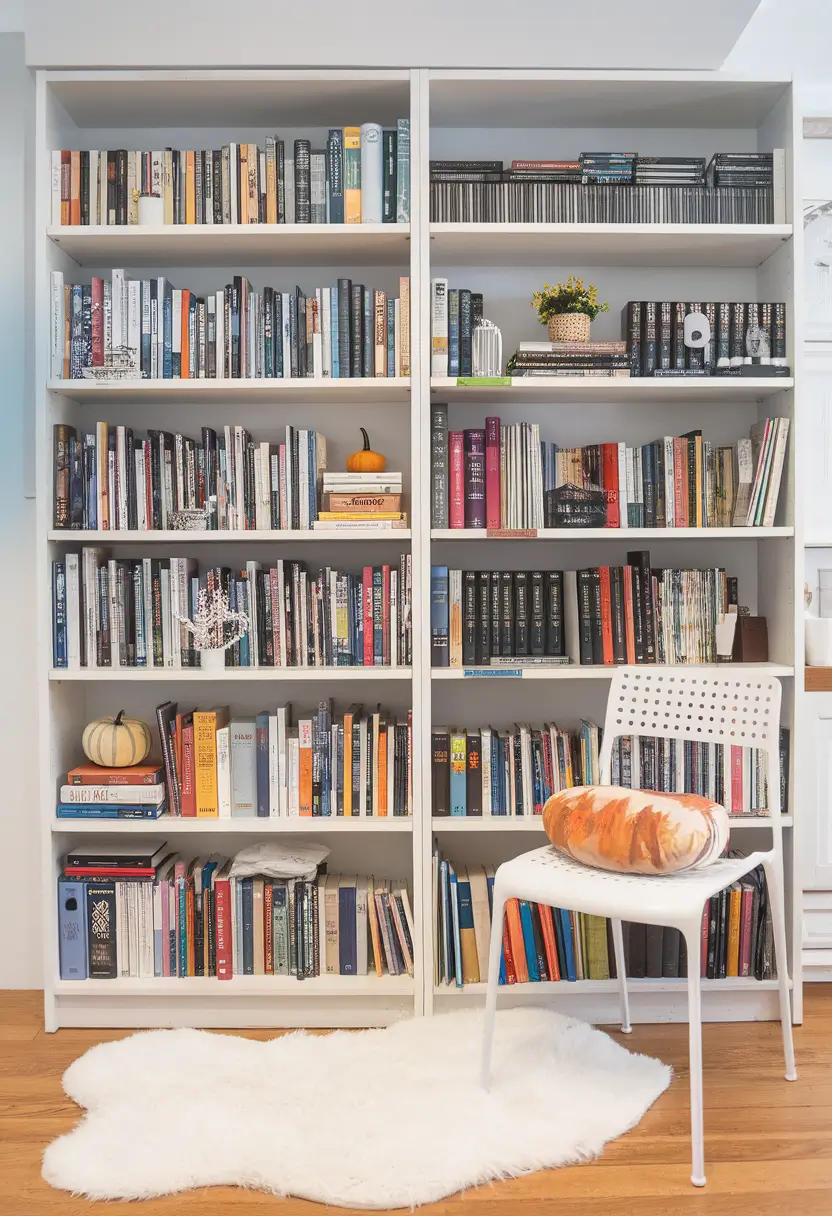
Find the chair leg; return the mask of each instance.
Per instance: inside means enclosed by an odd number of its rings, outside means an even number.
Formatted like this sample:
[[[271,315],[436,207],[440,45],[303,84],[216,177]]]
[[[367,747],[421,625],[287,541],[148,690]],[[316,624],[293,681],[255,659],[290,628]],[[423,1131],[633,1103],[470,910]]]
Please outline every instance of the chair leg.
[[[621,1016],[621,1031],[627,1034],[631,1033],[631,1025],[630,1018],[625,960],[624,953],[622,923],[620,919],[611,919],[612,932],[616,970],[619,988]]]
[[[488,1090],[490,1084],[491,1058],[502,946],[504,913],[506,899],[504,894],[498,891],[495,883],[493,895],[493,904],[487,986],[483,1032],[481,1080],[484,1089]]]
[[[695,1187],[705,1186],[704,1157],[703,1081],[702,1056],[700,950],[700,939],[701,927],[699,923],[684,928],[687,949],[688,971],[689,1038],[689,1052],[692,1168],[691,1181]]]
[[[784,892],[782,869],[779,860],[764,863],[772,920],[776,964],[778,977],[779,1001],[785,1062],[785,1078],[790,1081],[798,1080],[794,1053],[790,999],[788,984],[788,968],[785,923]]]

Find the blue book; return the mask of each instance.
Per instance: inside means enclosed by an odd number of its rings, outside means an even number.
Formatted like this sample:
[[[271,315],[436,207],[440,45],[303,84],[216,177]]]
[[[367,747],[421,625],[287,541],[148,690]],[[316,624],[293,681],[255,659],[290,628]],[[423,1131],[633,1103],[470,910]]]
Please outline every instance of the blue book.
[[[460,341],[459,318],[459,301],[460,293],[458,289],[450,289],[448,293],[448,376],[457,378],[460,374]]]
[[[307,473],[308,495],[308,508],[310,527],[317,519],[317,432],[310,430],[307,433]]]
[[[467,815],[467,737],[465,732],[451,731],[449,738],[450,792],[450,815],[456,817],[463,817]]]
[[[357,975],[356,909],[355,877],[342,877],[339,886],[338,923],[339,969],[341,975]]]
[[[467,870],[464,869],[458,879],[458,895],[460,942],[461,948],[465,933],[469,931],[474,936],[468,944],[473,946],[474,955],[476,955],[476,940],[471,888]],[[468,982],[473,982],[469,977],[467,981],[463,971],[463,981]],[[482,983],[486,981],[487,976],[481,976]]]
[[[436,667],[449,667],[449,570],[447,566],[431,566],[431,666]]]
[[[560,919],[561,929],[561,939],[563,946],[563,960],[566,966],[566,979],[571,982],[576,981],[575,958],[572,937],[572,926],[569,911],[564,909],[553,909],[554,916]]]
[[[244,975],[252,975],[254,971],[253,951],[254,953],[253,932],[253,878],[245,878],[238,881],[242,889],[242,969]]]
[[[460,937],[459,908],[459,890],[458,877],[453,867],[449,862],[450,890],[454,970],[456,985],[459,989],[463,986],[462,963]]]
[[[410,223],[410,120],[405,118],[397,120],[397,170],[396,193],[396,223]]]
[[[329,211],[329,224],[344,224],[344,165],[343,130],[339,128],[329,129],[326,149],[327,157],[326,170]]]
[[[168,805],[164,802],[157,805],[85,803],[58,803],[55,817],[69,819],[159,819],[165,812]]]
[[[447,860],[440,860],[441,921],[443,956],[443,982],[449,982],[452,969],[452,932],[450,902],[450,889],[449,866]]]
[[[257,817],[269,817],[271,812],[270,801],[269,766],[269,716],[268,711],[262,711],[257,713],[255,721],[256,737],[256,769]]]
[[[388,297],[386,303],[387,347],[387,377],[395,377],[395,299]]]
[[[339,290],[337,284],[331,289],[330,298],[331,346],[331,361],[332,367],[331,374],[332,378],[340,378],[339,324]]]
[[[59,939],[60,979],[65,980],[83,980],[88,978],[88,961],[86,891],[84,882],[60,878],[58,882]]]
[[[67,633],[66,573],[64,562],[54,561],[52,572],[53,614],[53,666],[57,668],[66,668],[68,664],[67,651],[68,642]]]
[[[179,878],[176,883],[177,891],[177,905],[178,909],[177,926],[178,963],[176,973],[180,977],[187,977],[188,972],[187,963],[187,900],[186,895],[187,883],[185,878]]]
[[[530,981],[539,982],[540,978],[534,934],[531,908],[527,900],[519,900],[519,906],[524,948]]]

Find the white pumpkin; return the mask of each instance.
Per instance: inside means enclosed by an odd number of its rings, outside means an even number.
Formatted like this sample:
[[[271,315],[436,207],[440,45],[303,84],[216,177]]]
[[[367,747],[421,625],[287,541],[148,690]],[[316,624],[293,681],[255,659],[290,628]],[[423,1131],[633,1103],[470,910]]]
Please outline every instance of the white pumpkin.
[[[91,722],[85,727],[82,738],[82,748],[89,761],[104,767],[124,767],[142,763],[151,749],[151,735],[148,726],[140,720],[126,717],[121,710],[116,717],[102,717]]]

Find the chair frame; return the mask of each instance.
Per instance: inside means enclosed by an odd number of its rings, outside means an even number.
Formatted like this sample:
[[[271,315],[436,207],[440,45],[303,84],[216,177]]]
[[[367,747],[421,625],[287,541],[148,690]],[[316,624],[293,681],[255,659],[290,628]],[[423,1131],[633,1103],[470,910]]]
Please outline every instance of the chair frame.
[[[778,679],[762,674],[732,675],[728,666],[722,671],[682,667],[658,669],[623,667],[615,671],[609,692],[600,757],[600,784],[610,785],[613,740],[626,734],[758,747],[768,753],[768,798],[773,848],[747,856],[733,880],[762,864],[765,871],[772,920],[786,1080],[797,1080],[793,1046],[786,939],[780,789],[779,731],[782,690]],[[623,918],[678,928],[685,938],[688,956],[689,1056],[690,1060],[692,1184],[705,1186],[702,1052],[700,950],[703,903],[694,917],[680,900],[680,915],[637,907]],[[561,907],[555,880],[540,899],[541,879],[530,884],[512,874],[512,866],[551,850],[543,848],[499,866],[495,877],[482,1059],[482,1084],[489,1089],[505,903],[509,898],[527,898]],[[621,891],[628,879],[618,875],[614,892],[599,880],[588,906],[572,910],[610,916],[620,999],[621,1031],[630,1033],[631,1027],[622,935]],[[663,884],[662,895],[675,880],[672,874],[647,880]],[[612,906],[604,912],[605,900]]]

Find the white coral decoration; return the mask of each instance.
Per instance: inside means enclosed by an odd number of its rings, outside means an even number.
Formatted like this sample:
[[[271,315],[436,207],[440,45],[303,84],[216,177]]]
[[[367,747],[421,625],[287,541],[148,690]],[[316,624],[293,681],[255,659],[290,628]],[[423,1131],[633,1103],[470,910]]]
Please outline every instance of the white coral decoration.
[[[202,651],[206,650],[221,651],[243,638],[249,632],[249,620],[245,613],[232,610],[229,605],[228,595],[224,590],[216,588],[210,592],[202,587],[197,594],[197,606],[193,621],[178,614],[177,618],[193,636],[195,649]],[[231,627],[231,634],[227,634],[227,627]]]

